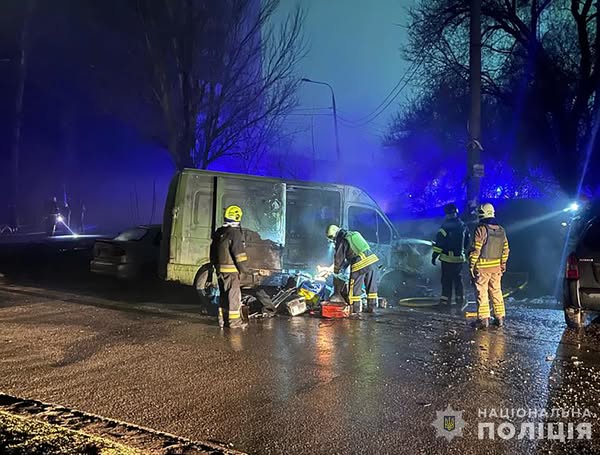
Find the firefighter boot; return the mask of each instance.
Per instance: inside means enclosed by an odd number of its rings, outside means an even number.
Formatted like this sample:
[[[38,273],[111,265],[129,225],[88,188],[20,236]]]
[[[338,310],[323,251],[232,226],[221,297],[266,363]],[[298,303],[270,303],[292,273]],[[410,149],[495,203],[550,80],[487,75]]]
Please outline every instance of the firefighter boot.
[[[500,328],[505,326],[505,318],[503,317],[496,317],[494,323],[495,321],[495,325]]]
[[[375,313],[375,307],[373,303],[369,302],[365,307],[363,311],[364,313],[368,313],[373,314]]]
[[[476,330],[487,329],[489,326],[489,318],[484,318],[476,320],[474,326]]]

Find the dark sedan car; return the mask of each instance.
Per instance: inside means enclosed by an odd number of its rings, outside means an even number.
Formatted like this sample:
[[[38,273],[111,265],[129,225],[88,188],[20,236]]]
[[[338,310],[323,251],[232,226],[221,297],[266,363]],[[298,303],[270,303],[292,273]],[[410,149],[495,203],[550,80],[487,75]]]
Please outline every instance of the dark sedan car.
[[[567,258],[563,294],[563,304],[566,322],[569,327],[578,328],[584,325],[586,311],[600,311],[600,218],[595,218],[587,224]]]
[[[93,258],[90,264],[91,272],[111,276],[122,279],[137,279],[145,277],[155,277],[157,273],[161,238],[161,225],[143,225],[124,231],[113,239],[109,240],[97,240],[94,245]]]

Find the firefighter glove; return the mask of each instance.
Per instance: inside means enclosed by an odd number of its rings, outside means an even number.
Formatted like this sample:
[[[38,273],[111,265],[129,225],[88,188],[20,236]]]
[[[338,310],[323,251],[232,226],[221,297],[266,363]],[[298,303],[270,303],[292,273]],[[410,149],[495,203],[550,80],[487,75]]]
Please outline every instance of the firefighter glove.
[[[437,259],[439,255],[435,253],[432,256],[431,261],[432,265],[434,265],[435,267]]]
[[[471,281],[472,284],[475,284],[477,278],[477,274],[475,270],[476,269],[470,269],[470,273]]]

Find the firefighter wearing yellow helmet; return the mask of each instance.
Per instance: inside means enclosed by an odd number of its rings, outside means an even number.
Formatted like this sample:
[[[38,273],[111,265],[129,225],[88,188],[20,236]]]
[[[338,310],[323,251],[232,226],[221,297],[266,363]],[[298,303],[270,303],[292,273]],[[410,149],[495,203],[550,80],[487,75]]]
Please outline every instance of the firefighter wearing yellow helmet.
[[[241,208],[236,205],[230,205],[224,211],[224,224],[213,234],[210,252],[211,262],[217,273],[220,292],[219,317],[219,324],[221,328],[244,328],[248,324],[241,319],[241,300],[240,273],[248,273],[246,264],[248,260],[241,225],[241,221],[243,213]]]
[[[489,298],[491,298],[493,306],[495,321],[498,326],[504,326],[505,308],[501,286],[501,279],[506,267],[509,256],[509,246],[505,230],[496,222],[494,206],[488,202],[479,206],[478,211],[479,224],[475,230],[473,242],[469,257],[469,264],[471,276],[476,288],[478,312],[477,328],[488,328],[491,315]]]
[[[350,266],[349,301],[353,308],[353,312],[357,313],[361,311],[361,297],[363,290],[363,284],[366,289],[367,297],[367,306],[363,312],[373,313],[376,306],[378,297],[377,290],[377,277],[375,264],[379,261],[378,257],[372,252],[368,243],[360,233],[356,231],[349,231],[342,229],[336,225],[330,225],[327,229],[326,235],[330,241],[334,242],[335,246],[334,261],[334,273],[337,274],[345,267]]]

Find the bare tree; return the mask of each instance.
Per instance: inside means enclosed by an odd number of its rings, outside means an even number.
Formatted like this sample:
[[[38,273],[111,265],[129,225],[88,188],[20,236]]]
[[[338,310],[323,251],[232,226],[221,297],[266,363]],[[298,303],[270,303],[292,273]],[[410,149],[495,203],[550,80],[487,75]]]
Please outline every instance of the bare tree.
[[[482,0],[483,92],[491,102],[510,110],[517,130],[539,136],[540,144],[550,138],[551,142],[546,142],[545,157],[551,165],[557,177],[570,192],[576,190],[581,168],[593,137],[594,116],[600,105],[600,35],[597,31],[600,18],[597,0]],[[469,0],[429,0],[420,2],[411,12],[410,41],[407,54],[412,60],[421,64],[421,86],[424,92],[434,93],[443,79],[468,82],[468,44]]]
[[[271,135],[275,134],[283,118],[296,104],[295,95],[299,82],[294,72],[297,63],[304,56],[305,46],[302,30],[304,19],[304,13],[297,7],[278,27],[273,22],[280,0],[225,0],[216,2],[208,0],[184,0],[177,2],[159,0],[154,2],[136,1],[136,11],[141,23],[145,46],[153,74],[153,94],[162,112],[168,135],[168,148],[177,168],[192,167],[205,168],[220,157],[259,151]]]

